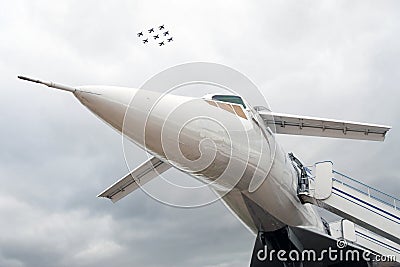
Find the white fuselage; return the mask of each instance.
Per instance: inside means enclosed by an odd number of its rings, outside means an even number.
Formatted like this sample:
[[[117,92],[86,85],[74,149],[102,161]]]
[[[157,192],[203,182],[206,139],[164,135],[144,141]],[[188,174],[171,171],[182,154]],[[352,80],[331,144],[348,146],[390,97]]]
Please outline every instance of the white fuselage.
[[[143,149],[185,172],[210,185],[217,193],[221,194],[222,199],[239,218],[255,233],[259,230],[270,231],[284,227],[285,225],[307,227],[323,231],[321,219],[310,205],[301,203],[297,196],[297,175],[288,156],[277,143],[272,132],[265,129],[263,122],[247,103],[245,107],[199,98],[194,98],[169,94],[164,96],[156,92],[117,87],[95,86],[86,86],[73,93],[79,100],[94,113]]]

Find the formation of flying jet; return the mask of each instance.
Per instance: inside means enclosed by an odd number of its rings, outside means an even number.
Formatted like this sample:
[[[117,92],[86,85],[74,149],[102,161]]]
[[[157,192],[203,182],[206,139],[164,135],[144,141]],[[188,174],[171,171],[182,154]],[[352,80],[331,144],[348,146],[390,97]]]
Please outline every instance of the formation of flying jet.
[[[395,262],[391,265],[361,259],[350,263],[341,259],[319,261],[283,261],[276,253],[272,255],[269,262],[265,262],[267,250],[302,253],[310,248],[317,252],[338,246],[341,239],[347,242],[346,252],[355,249],[360,252],[371,251],[377,255],[391,252],[400,255],[400,211],[395,208],[397,201],[393,198],[391,206],[369,196],[372,189],[368,187],[368,194],[337,182],[332,178],[334,174],[328,161],[316,166],[316,177],[309,177],[308,171],[296,157],[285,152],[276,139],[276,134],[301,135],[377,141],[383,141],[390,128],[387,126],[268,112],[263,107],[254,107],[240,96],[216,93],[199,98],[170,94],[166,95],[152,91],[110,86],[84,86],[74,87],[18,76],[22,79],[70,92],[84,105],[106,123],[126,135],[132,142],[153,156],[98,195],[114,202],[118,201],[172,167],[208,184],[237,217],[251,231],[257,235],[250,266],[305,266],[400,266]],[[318,205],[346,218],[335,225],[326,223],[313,205]],[[169,157],[166,148],[179,147],[183,157]],[[227,140],[226,135],[214,121],[218,121],[233,133],[231,140]],[[200,152],[201,142],[206,139],[211,139],[214,145]],[[200,168],[208,159],[203,153],[213,155],[213,163]],[[193,123],[185,123],[194,118],[209,118]],[[183,108],[176,114],[176,103],[180,103]],[[131,107],[129,117],[125,117],[127,106]],[[183,142],[172,136],[184,136]],[[162,139],[162,134],[172,137]],[[187,160],[194,158],[196,164]],[[171,120],[170,114],[177,115]]]
[[[170,35],[169,31],[167,30],[165,30],[165,24],[158,26],[158,30],[160,31],[164,30],[165,31],[161,32],[158,34],[150,36],[148,37],[153,37],[153,40],[155,40],[159,39],[161,40],[158,40],[158,45],[161,46],[165,45],[165,41],[169,42],[173,41],[173,39],[172,37],[164,39],[164,40],[161,39],[160,38],[160,34],[165,37]],[[144,37],[142,38],[142,42],[144,44],[148,43],[149,42],[149,38],[143,34],[143,31],[137,33],[137,37]],[[155,32],[154,27],[152,28],[147,30],[149,34],[150,33],[154,33]],[[147,38],[145,39],[143,39],[143,38]]]

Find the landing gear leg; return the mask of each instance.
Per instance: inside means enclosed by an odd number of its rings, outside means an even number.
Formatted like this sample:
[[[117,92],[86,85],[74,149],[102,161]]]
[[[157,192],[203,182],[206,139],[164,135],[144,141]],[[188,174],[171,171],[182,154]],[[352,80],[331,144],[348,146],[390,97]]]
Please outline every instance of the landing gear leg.
[[[288,236],[288,230],[285,226],[285,228],[280,229],[273,232],[267,232],[259,231],[255,242],[251,260],[250,267],[302,267],[304,266],[302,262],[284,261],[278,259],[277,255],[279,251],[285,251],[285,255],[287,256],[291,250],[297,250],[290,240]]]

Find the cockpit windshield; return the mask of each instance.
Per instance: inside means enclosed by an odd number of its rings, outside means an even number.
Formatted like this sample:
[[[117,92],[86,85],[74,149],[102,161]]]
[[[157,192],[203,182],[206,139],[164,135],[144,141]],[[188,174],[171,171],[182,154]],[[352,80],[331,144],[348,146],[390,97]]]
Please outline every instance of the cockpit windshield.
[[[214,95],[213,97],[212,95],[212,100],[220,101],[225,102],[231,103],[238,104],[243,106],[243,108],[246,108],[246,104],[245,106],[244,102],[241,97],[234,95]]]

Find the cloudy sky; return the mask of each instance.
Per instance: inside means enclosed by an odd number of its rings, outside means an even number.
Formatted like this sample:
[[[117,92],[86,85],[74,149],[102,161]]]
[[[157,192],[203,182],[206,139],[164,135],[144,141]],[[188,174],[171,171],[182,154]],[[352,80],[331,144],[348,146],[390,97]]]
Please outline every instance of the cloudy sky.
[[[280,112],[385,124],[394,126],[384,143],[299,137],[278,137],[283,146],[307,163],[331,159],[337,169],[394,195],[400,197],[400,93],[398,89],[400,73],[400,2],[396,1],[176,1],[140,1],[16,0],[2,2],[0,13],[0,123],[0,266],[203,266],[247,266],[250,258],[254,237],[220,202],[199,209],[180,209],[163,205],[138,191],[116,204],[96,198],[97,194],[126,173],[120,135],[96,118],[68,93],[49,89],[17,80],[15,76],[22,74],[72,85],[99,84],[138,87],[153,75],[176,64],[194,61],[206,61],[224,64],[240,71],[254,81],[265,95],[274,111]],[[144,46],[136,36],[137,31],[165,23],[175,41],[163,47]],[[137,164],[144,160],[143,154],[138,155]]]

